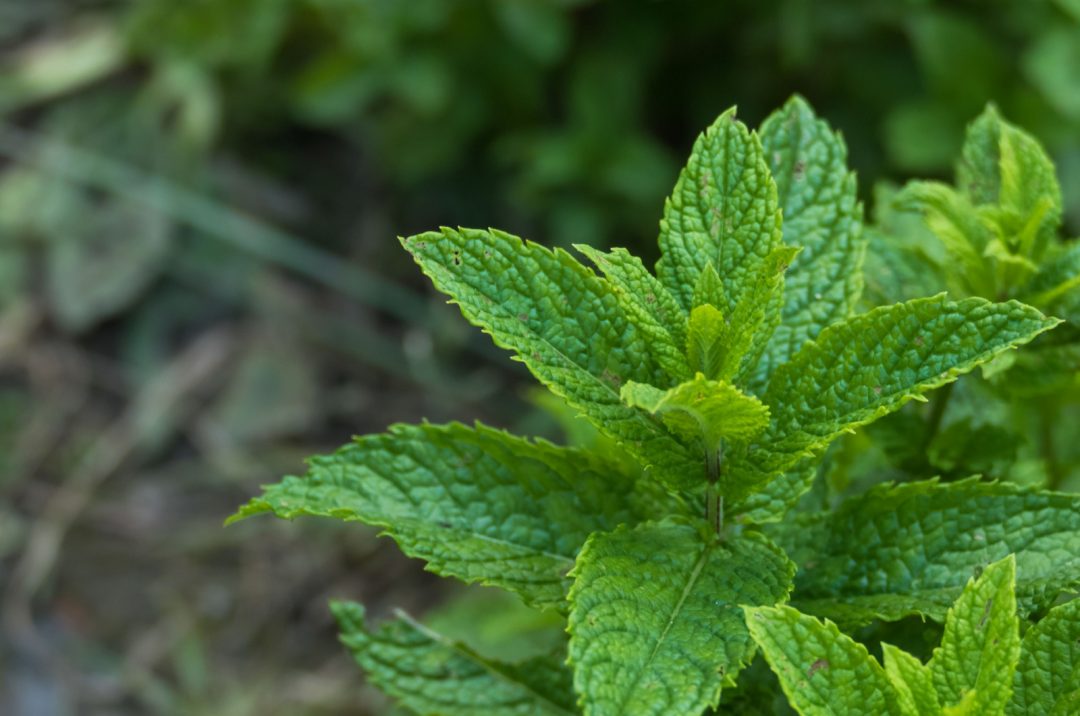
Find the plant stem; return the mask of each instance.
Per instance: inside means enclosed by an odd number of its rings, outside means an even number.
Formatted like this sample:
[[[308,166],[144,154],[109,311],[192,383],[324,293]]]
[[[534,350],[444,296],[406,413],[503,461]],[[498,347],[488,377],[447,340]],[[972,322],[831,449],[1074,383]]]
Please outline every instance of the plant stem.
[[[717,534],[722,533],[724,520],[723,507],[723,495],[718,493],[718,487],[722,458],[722,445],[715,450],[706,450],[706,469],[708,481],[706,491],[706,498],[705,517],[708,523],[713,526]]]
[[[939,431],[945,413],[953,391],[956,382],[945,385],[938,393],[931,407],[931,411],[923,444],[923,453],[925,454]]]

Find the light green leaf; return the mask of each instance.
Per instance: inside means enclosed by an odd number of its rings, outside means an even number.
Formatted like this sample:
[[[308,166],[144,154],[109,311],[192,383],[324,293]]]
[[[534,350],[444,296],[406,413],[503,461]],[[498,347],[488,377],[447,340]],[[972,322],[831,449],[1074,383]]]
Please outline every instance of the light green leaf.
[[[903,711],[918,716],[935,716],[942,713],[930,669],[914,656],[890,644],[882,643],[883,663],[886,674],[898,693]]]
[[[686,342],[687,324],[685,313],[672,295],[649,271],[638,258],[620,247],[606,253],[585,245],[574,245],[576,249],[593,261],[605,276],[618,298],[623,311],[649,339],[651,348],[664,369],[676,380],[685,380],[691,375],[683,349]]]
[[[484,658],[467,647],[426,628],[402,613],[376,630],[367,628],[363,606],[354,603],[334,602],[330,605],[342,633],[341,638],[365,673],[369,681],[421,716],[474,716],[481,713],[496,716],[569,716],[578,712],[574,706],[569,672],[556,657],[538,657],[516,664],[503,663]]]
[[[785,600],[795,566],[763,536],[748,532],[721,542],[704,526],[666,522],[594,534],[583,549],[574,569],[575,582],[570,595],[570,661],[574,668],[574,684],[588,716],[659,716],[667,714],[695,714],[718,702],[722,685],[734,683],[734,678],[754,652],[740,609],[741,605],[772,605]]]
[[[991,296],[996,294],[995,278],[988,261],[984,257],[994,238],[994,227],[979,213],[966,196],[940,182],[914,181],[909,183],[895,196],[894,201],[898,209],[921,212],[928,228],[941,242],[950,261],[947,276],[953,290],[959,294]]]
[[[756,398],[746,395],[730,384],[707,379],[699,372],[694,379],[666,391],[647,385],[630,382],[623,387],[622,396],[628,405],[643,409],[662,418],[667,426],[687,444],[701,445],[702,464],[722,450],[721,441],[743,442],[753,439],[765,429],[769,421],[769,408]],[[726,473],[721,475],[721,494],[736,500],[742,493],[741,486],[728,481]]]
[[[1039,713],[1052,713],[1069,705],[1080,705],[1077,699],[1080,694],[1080,599],[1074,599],[1052,609],[1024,634],[1017,671],[1013,683],[1013,695],[1005,712],[1011,716]],[[1061,713],[1078,713],[1074,710]]]
[[[1008,349],[1021,345],[1061,322],[1015,301],[995,304],[976,297],[953,303],[941,295],[875,309],[825,329],[816,340],[806,344],[792,359],[774,372],[763,400],[771,409],[773,422],[750,450],[733,456],[728,466],[740,482],[758,485],[795,466],[802,458],[820,451],[840,435],[882,417],[932,389],[944,385]]]
[[[934,480],[897,485],[885,484],[843,503],[835,511],[770,528],[770,533],[800,566],[793,599],[802,610],[855,625],[876,619],[895,620],[911,615],[922,615],[941,621],[973,573],[1013,552],[1017,559],[1017,597],[1021,614],[1026,614],[1080,583],[1080,497],[1025,490],[1015,485],[968,480],[943,485]]]
[[[928,665],[941,703],[945,709],[963,703],[963,713],[978,714],[1002,713],[1012,694],[1012,678],[1020,653],[1020,640],[1015,598],[1016,560],[1012,554],[988,566],[980,576],[969,581],[958,601],[950,608],[946,616],[944,634]]]
[[[783,240],[787,244],[804,248],[784,276],[782,321],[773,334],[758,373],[766,377],[776,365],[784,363],[808,340],[815,338],[823,328],[850,315],[862,292],[862,264],[867,242],[861,233],[862,207],[858,200],[855,174],[847,169],[847,151],[841,136],[816,117],[808,103],[796,95],[763,122],[760,132],[764,152],[778,189],[779,202],[783,212]]]
[[[728,326],[721,311],[710,304],[697,305],[691,312],[688,333],[686,355],[690,368],[711,380],[720,379],[727,369],[729,355],[727,342]]]
[[[693,308],[711,304],[714,308],[728,306],[729,302],[718,274],[714,265],[710,263],[704,267],[695,283],[692,301]]]
[[[313,458],[306,478],[288,477],[242,507],[233,520],[270,511],[285,519],[308,515],[333,517],[383,527],[407,555],[426,560],[431,571],[465,581],[489,584],[515,591],[531,604],[564,609],[569,568],[590,533],[636,522],[654,506],[636,504],[635,483],[611,465],[581,451],[523,439],[479,425],[475,429],[453,423],[447,425],[393,426],[388,433],[363,437],[330,455]]]
[[[961,159],[957,168],[957,184],[971,199],[975,205],[997,205],[1002,209],[1001,224],[1006,236],[1023,233],[1025,226],[1034,220],[1035,224],[1028,233],[1030,238],[1020,249],[1021,254],[1038,260],[1062,221],[1062,197],[1052,161],[1036,139],[1004,120],[992,104],[968,128]]]
[[[1056,244],[1049,250],[1049,254],[1037,272],[1023,289],[1021,297],[1025,302],[1042,307],[1049,307],[1067,294],[1076,292],[1080,285],[1080,240],[1075,240],[1066,246]]]
[[[724,288],[728,304],[716,306],[727,315],[733,309],[759,262],[781,244],[781,214],[775,183],[770,176],[759,139],[735,118],[735,109],[724,113],[699,137],[670,197],[665,204],[659,241],[662,257],[657,265],[657,275],[688,312],[693,306],[693,289],[706,264],[714,267]]]
[[[439,290],[452,296],[466,318],[492,335],[497,345],[513,350],[535,376],[651,469],[663,483],[675,488],[695,484],[700,473],[700,457],[675,440],[657,420],[620,402],[619,389],[627,380],[664,386],[670,379],[652,350],[652,341],[626,313],[610,285],[564,251],[547,249],[498,231],[444,229],[404,239],[403,244]]]
[[[884,305],[934,295],[946,285],[945,270],[948,260],[939,239],[929,231],[921,214],[898,209],[894,200],[900,190],[885,182],[879,182],[874,187],[874,225],[863,230],[868,242],[864,265],[864,298],[867,305]]]
[[[801,249],[782,245],[771,251],[748,278],[747,283],[731,313],[727,318],[728,330],[724,340],[727,345],[727,357],[720,377],[726,379],[731,377],[742,386],[758,373],[758,368],[774,331],[780,325],[784,291],[784,273]],[[760,387],[760,380],[754,388]]]
[[[755,642],[759,645],[793,707],[804,716],[838,716],[872,714],[888,714],[894,716],[907,716],[901,708],[898,696],[881,666],[870,656],[865,647],[840,632],[833,622],[821,622],[792,608],[782,607],[746,608],[746,622]]]

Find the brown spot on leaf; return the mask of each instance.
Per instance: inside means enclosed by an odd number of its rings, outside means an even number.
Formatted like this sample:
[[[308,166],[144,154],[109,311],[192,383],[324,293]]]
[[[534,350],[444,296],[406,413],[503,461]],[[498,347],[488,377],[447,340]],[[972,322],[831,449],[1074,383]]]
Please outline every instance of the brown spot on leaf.
[[[622,381],[621,377],[605,369],[600,377],[607,382],[611,383],[615,387],[617,388],[621,386]]]
[[[814,674],[821,670],[828,670],[830,666],[829,661],[825,659],[818,659],[809,667],[807,674],[808,679],[814,676]]]
[[[518,315],[518,319],[523,322],[526,322],[529,318],[528,314],[526,313],[522,313]]]
[[[793,177],[795,181],[802,181],[805,175],[806,166],[804,161],[800,160],[796,161],[793,167]]]

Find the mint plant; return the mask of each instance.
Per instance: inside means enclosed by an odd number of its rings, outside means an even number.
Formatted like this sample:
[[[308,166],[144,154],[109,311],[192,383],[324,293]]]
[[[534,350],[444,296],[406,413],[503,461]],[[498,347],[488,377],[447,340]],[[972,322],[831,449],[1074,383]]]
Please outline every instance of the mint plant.
[[[932,181],[911,181],[888,199],[892,207],[884,211],[880,223],[881,243],[894,248],[878,257],[922,274],[921,281],[946,286],[952,295],[994,298],[1017,298],[1044,311],[1058,312],[1072,324],[1069,331],[1058,332],[1045,348],[1067,358],[1056,362],[1038,361],[1056,375],[1042,377],[1041,389],[1070,383],[1077,366],[1077,331],[1080,320],[1080,241],[1059,241],[1063,210],[1061,191],[1051,159],[1034,138],[1004,120],[992,105],[970,125],[956,171],[956,186]],[[1017,359],[1011,356],[993,372],[1001,373]],[[885,267],[879,267],[885,280],[900,278]],[[1026,360],[1039,360],[1040,351],[1025,352]],[[900,217],[915,213],[921,221],[905,221]],[[1067,365],[1069,356],[1073,359],[1072,369]]]
[[[561,249],[551,250],[496,230],[444,229],[401,240],[421,268],[464,314],[615,445],[618,451],[569,447],[514,436],[482,425],[397,425],[313,460],[305,477],[287,477],[241,508],[233,520],[268,512],[287,518],[311,514],[376,525],[435,573],[510,590],[531,606],[565,615],[566,647],[516,664],[497,661],[433,632],[405,615],[373,629],[357,604],[334,604],[345,642],[372,681],[419,714],[697,714],[716,707],[757,651],[743,611],[786,604],[854,624],[919,615],[941,620],[976,569],[1014,553],[1019,613],[1028,616],[1080,582],[1080,500],[974,480],[945,485],[933,480],[874,489],[830,511],[792,510],[812,483],[819,458],[830,443],[1029,341],[1061,322],[1024,303],[935,295],[855,313],[862,287],[862,210],[842,139],[796,97],[753,133],[728,110],[698,138],[663,213],[655,275],[627,251],[576,248],[597,267],[595,272]]]
[[[1067,602],[1052,609],[1020,639],[1015,593],[1016,561],[1012,555],[988,566],[978,577],[973,577],[947,613],[941,643],[927,663],[889,643],[881,643],[882,664],[872,657],[864,646],[844,634],[831,622],[822,622],[787,606],[746,608],[748,628],[778,677],[791,703],[800,714],[894,714],[898,716],[938,716],[945,714],[1071,714],[1080,708],[1080,599]]]
[[[924,475],[932,469],[957,478],[978,472],[1058,489],[1080,485],[1080,465],[1067,429],[1080,387],[1080,242],[1062,238],[1062,193],[1050,158],[1034,138],[1004,120],[992,105],[969,126],[952,185],[935,181],[912,181],[897,191],[879,190],[876,226],[871,231],[867,275],[872,303],[884,303],[947,289],[953,296],[979,296],[996,300],[1014,298],[1065,319],[1067,324],[1034,342],[1026,351],[1005,353],[980,370],[986,381],[962,380],[956,392],[945,392],[923,422],[909,412],[879,429],[879,438],[891,431],[903,437],[896,441],[882,440],[887,458],[863,471]]]

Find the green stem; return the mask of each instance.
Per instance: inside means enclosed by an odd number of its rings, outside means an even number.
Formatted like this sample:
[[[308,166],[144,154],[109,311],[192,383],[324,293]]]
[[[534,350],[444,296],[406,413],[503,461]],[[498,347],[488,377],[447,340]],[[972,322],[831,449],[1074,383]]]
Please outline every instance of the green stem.
[[[1047,467],[1047,489],[1054,491],[1060,490],[1064,478],[1064,474],[1057,460],[1055,443],[1053,431],[1054,423],[1052,415],[1057,413],[1053,401],[1048,400],[1042,402],[1040,420],[1040,446],[1043,459]]]
[[[715,449],[706,449],[706,467],[707,479],[705,515],[706,521],[713,526],[718,535],[723,531],[724,515],[723,495],[718,492],[718,487],[722,458],[722,443]]]
[[[955,383],[947,383],[938,393],[935,398],[931,407],[931,411],[923,444],[923,453],[925,454],[939,431],[949,402],[954,389]]]

